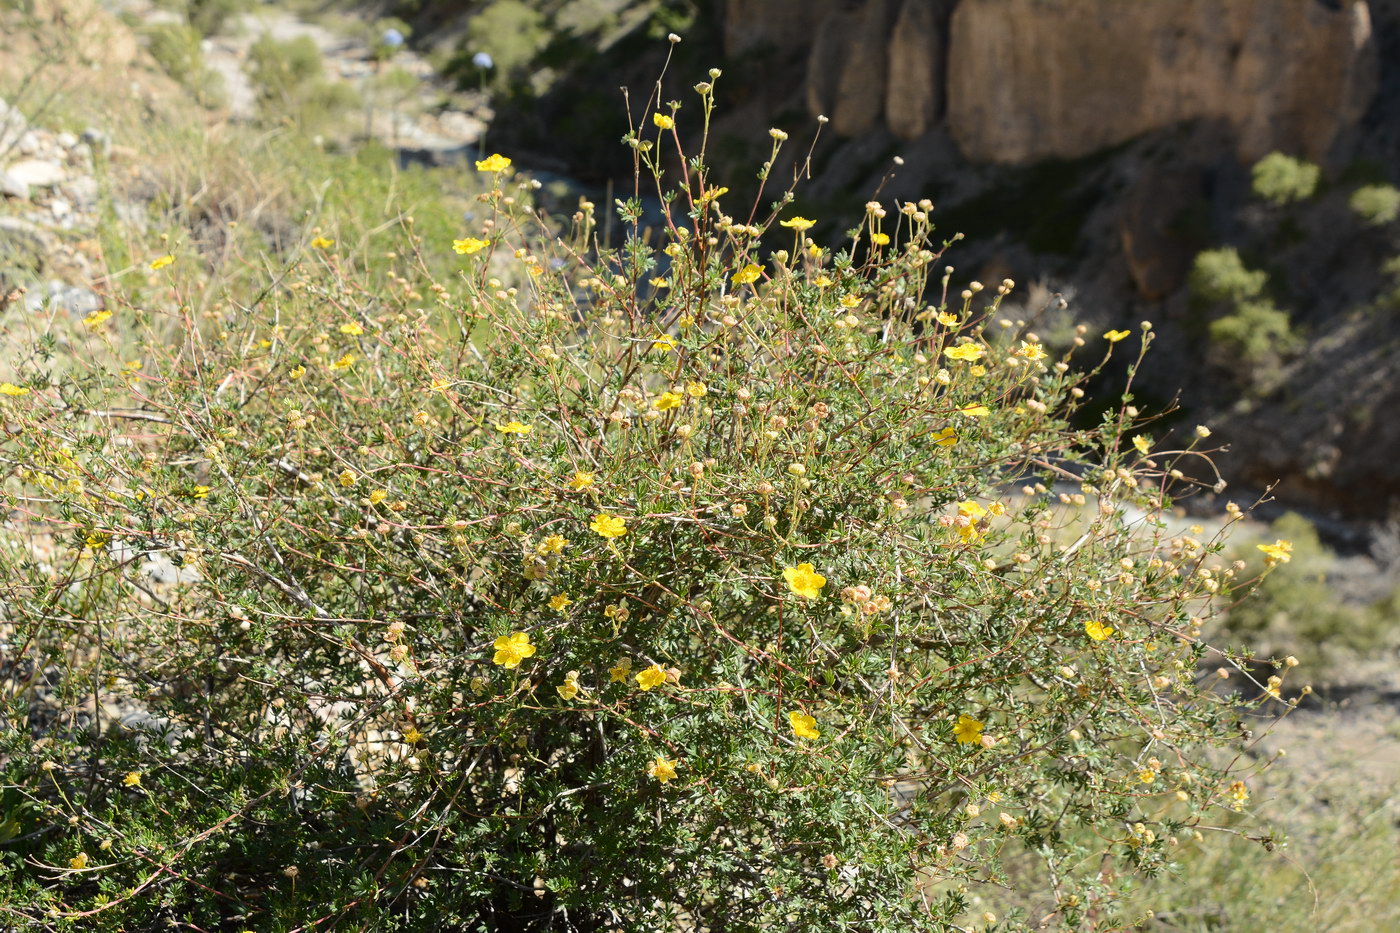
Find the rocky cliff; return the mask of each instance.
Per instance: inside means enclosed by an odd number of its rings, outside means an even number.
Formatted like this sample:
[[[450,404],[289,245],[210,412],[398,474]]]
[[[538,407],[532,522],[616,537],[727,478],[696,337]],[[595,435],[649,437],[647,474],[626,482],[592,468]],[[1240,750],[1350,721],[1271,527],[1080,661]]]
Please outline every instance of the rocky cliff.
[[[1168,3],[1101,0],[728,0],[725,12],[725,50],[734,57],[767,47],[782,56],[806,53],[806,103],[812,112],[828,115],[836,132],[850,137],[883,126],[902,139],[921,137],[942,118],[961,151],[971,160],[1023,165],[1048,158],[1075,158],[1187,120],[1217,121],[1229,130],[1239,157],[1251,160],[1278,148],[1320,159],[1364,111],[1376,87],[1376,55],[1366,0],[1178,0]]]

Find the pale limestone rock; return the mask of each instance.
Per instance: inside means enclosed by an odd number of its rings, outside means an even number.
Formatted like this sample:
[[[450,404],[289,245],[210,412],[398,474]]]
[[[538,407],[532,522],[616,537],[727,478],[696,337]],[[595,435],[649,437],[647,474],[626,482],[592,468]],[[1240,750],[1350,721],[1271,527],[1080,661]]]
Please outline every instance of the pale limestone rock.
[[[66,171],[56,162],[38,159],[25,159],[10,165],[6,171],[7,176],[30,187],[47,187],[57,184],[66,178]]]
[[[1358,119],[1376,88],[1376,59],[1365,0],[1324,4],[1311,0],[1186,0],[1128,3],[1117,0],[962,0],[953,13],[949,40],[948,123],[965,155],[980,162],[1026,163],[1050,157],[1075,158],[1151,131],[1191,120],[1217,120],[1233,132],[1238,157],[1249,162],[1277,149],[1320,160],[1340,133]]]

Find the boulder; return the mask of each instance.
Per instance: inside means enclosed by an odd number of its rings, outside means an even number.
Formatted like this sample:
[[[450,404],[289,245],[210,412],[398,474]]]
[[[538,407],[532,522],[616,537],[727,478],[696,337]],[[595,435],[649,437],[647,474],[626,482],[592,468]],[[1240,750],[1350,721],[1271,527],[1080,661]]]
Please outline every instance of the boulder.
[[[30,187],[49,187],[62,182],[67,176],[61,165],[51,161],[36,159],[25,159],[10,165],[5,173],[7,177]]]
[[[1193,120],[1219,121],[1232,132],[1238,157],[1249,162],[1277,149],[1321,160],[1341,131],[1358,120],[1377,87],[1377,60],[1365,0],[1179,0],[1169,3],[1110,0],[961,0],[951,16],[947,86],[949,128],[966,155],[973,160],[1013,164],[1083,156],[1150,131]]]
[[[30,187],[22,178],[12,175],[9,171],[0,172],[0,195],[21,200],[28,200],[30,196]]]

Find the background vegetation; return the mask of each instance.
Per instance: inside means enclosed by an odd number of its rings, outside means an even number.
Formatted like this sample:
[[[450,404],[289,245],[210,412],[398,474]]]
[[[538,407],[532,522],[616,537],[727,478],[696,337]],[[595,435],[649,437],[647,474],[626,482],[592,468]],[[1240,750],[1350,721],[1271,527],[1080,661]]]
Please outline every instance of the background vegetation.
[[[1335,597],[1341,564],[1301,517],[1244,529],[1239,508],[1197,521],[1176,509],[1216,442],[1204,431],[1175,443],[1131,390],[1094,398],[1112,366],[1136,376],[1158,328],[1068,329],[1052,344],[1010,308],[1023,285],[974,285],[923,203],[871,204],[851,231],[820,237],[768,166],[769,194],[741,201],[707,150],[658,180],[655,155],[703,120],[728,79],[701,71],[680,114],[656,100],[622,151],[635,159],[637,188],[612,205],[583,198],[552,214],[539,209],[540,185],[514,166],[408,169],[376,142],[317,144],[355,120],[355,102],[302,43],[255,45],[256,122],[209,127],[201,110],[218,99],[161,90],[157,107],[64,92],[62,61],[3,91],[59,131],[99,120],[128,153],[100,163],[104,310],[25,312],[17,294],[3,308],[6,521],[0,558],[4,688],[0,846],[9,916],[33,928],[178,922],[214,927],[485,928],[927,928],[1366,929],[1397,915],[1384,866],[1397,841],[1389,771],[1370,760],[1387,721],[1352,719],[1317,736],[1300,713],[1264,735],[1301,697],[1299,673],[1322,678],[1393,642],[1393,595]],[[1191,285],[1222,359],[1249,353],[1249,391],[1264,392],[1298,339],[1267,274],[1236,250],[1199,256]],[[1304,162],[1255,171],[1260,197],[1283,211],[1314,196]],[[178,56],[159,62],[186,89],[204,83]],[[761,138],[770,167],[796,145],[779,132]],[[1351,207],[1383,217],[1383,195]]]

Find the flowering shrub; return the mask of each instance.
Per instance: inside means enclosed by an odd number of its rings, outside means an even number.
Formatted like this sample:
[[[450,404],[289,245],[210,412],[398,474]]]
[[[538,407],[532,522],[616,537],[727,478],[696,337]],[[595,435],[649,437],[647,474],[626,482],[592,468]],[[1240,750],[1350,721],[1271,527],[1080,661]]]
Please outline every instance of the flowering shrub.
[[[8,521],[1,550],[5,704],[0,710],[0,831],[7,911],[33,922],[238,929],[950,929],[955,923],[1116,927],[1116,902],[1136,874],[1161,872],[1180,838],[1223,824],[1249,801],[1248,783],[1208,752],[1235,737],[1233,709],[1270,693],[1216,693],[1198,669],[1203,632],[1234,573],[1211,562],[1221,544],[1171,537],[1158,520],[1189,451],[1158,448],[1127,399],[1094,428],[1070,427],[1086,378],[1000,309],[1014,285],[955,287],[927,203],[869,207],[846,239],[819,243],[786,204],[732,204],[700,152],[683,160],[661,230],[641,230],[643,181],[661,190],[660,150],[679,147],[686,112],[673,107],[627,137],[638,161],[638,195],[613,206],[629,233],[619,248],[599,240],[598,207],[585,201],[564,225],[534,215],[506,157],[483,158],[482,214],[454,243],[405,238],[382,288],[327,236],[256,293],[204,301],[195,259],[150,256],[151,299],[75,325],[69,360],[40,336],[0,393]],[[1090,371],[1152,333],[1077,338]],[[453,255],[461,276],[433,282],[424,254]]]

